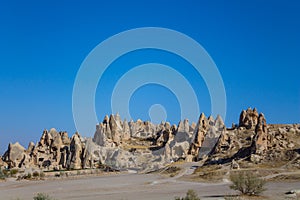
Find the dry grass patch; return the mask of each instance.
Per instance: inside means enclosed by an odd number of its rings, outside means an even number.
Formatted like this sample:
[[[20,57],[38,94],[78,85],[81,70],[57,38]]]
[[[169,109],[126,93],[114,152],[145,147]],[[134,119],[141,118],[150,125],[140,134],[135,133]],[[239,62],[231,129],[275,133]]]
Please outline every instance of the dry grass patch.
[[[170,177],[173,177],[179,174],[182,169],[180,167],[174,166],[169,166],[165,168],[160,172],[162,175],[166,175]]]
[[[221,181],[226,174],[227,172],[228,171],[224,169],[223,170],[221,165],[213,165],[209,166],[205,166],[197,168],[194,173],[192,177],[191,178],[192,180],[197,181],[214,182]]]
[[[206,165],[201,167],[200,167],[196,169],[194,173],[198,173],[210,171],[214,171],[222,169],[222,165]]]
[[[279,175],[269,179],[267,180],[272,181],[276,181],[280,182],[284,181],[289,182],[299,182],[300,180],[300,174],[290,174],[286,175],[287,174],[283,175]]]

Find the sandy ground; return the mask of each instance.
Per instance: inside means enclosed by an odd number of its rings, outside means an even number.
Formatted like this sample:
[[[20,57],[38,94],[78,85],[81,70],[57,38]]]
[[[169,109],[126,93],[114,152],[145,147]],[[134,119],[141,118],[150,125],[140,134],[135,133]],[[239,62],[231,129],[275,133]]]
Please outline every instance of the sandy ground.
[[[154,174],[121,174],[117,175],[111,175],[91,177],[84,177],[73,179],[67,179],[57,178],[56,180],[36,181],[19,181],[9,180],[5,182],[0,182],[0,199],[33,199],[33,196],[38,192],[46,193],[57,199],[77,199],[126,200],[139,199],[151,200],[155,199],[166,200],[172,200],[176,196],[184,196],[188,189],[194,189],[202,199],[222,199],[222,195],[234,194],[235,192],[229,189],[230,183],[225,182],[212,184],[204,183],[198,183],[185,181],[181,181],[174,179],[167,179]],[[284,193],[292,189],[300,189],[300,182],[283,183],[283,182],[267,183],[267,191],[263,194],[271,199],[284,199]]]

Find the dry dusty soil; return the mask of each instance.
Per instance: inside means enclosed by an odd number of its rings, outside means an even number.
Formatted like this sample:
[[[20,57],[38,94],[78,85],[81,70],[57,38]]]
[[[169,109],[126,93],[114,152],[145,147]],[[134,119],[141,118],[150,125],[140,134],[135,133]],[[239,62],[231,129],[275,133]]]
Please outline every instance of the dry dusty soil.
[[[172,200],[177,196],[184,196],[188,189],[192,189],[196,191],[202,199],[223,199],[222,195],[235,194],[235,192],[229,189],[230,183],[226,182],[218,183],[201,183],[185,181],[181,181],[177,179],[169,178],[163,178],[156,174],[118,174],[116,175],[107,175],[91,177],[65,178],[67,179],[57,178],[56,180],[36,181],[21,181],[9,180],[4,182],[0,182],[0,199],[25,199],[32,199],[35,194],[39,192],[46,193],[59,200],[64,199],[82,199],[117,200],[124,200],[141,199],[152,200],[156,199],[163,200]],[[267,190],[263,195],[268,199],[285,199],[284,193],[293,189],[300,189],[300,182],[272,182],[267,184]]]

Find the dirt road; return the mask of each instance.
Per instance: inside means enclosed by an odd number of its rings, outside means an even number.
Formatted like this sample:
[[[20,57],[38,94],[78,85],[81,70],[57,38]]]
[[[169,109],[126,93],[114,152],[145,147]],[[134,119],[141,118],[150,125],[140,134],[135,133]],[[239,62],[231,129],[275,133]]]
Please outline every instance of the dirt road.
[[[165,179],[158,175],[150,174],[118,174],[120,175],[115,175],[91,177],[83,177],[75,179],[65,179],[57,178],[57,180],[37,181],[17,181],[11,180],[0,183],[0,199],[31,199],[36,193],[41,192],[46,193],[57,199],[86,199],[90,200],[94,199],[111,200],[124,200],[139,199],[152,200],[156,199],[165,200],[172,200],[176,196],[184,196],[188,189],[194,189],[202,198],[200,199],[224,199],[220,196],[228,194],[234,194],[234,191],[229,190],[229,183],[215,183],[217,184],[200,183],[181,181],[174,179]],[[273,197],[270,199],[284,199],[284,192],[288,191],[288,190],[300,188],[300,183],[294,183],[269,183],[267,186],[268,190],[263,194],[266,196]]]

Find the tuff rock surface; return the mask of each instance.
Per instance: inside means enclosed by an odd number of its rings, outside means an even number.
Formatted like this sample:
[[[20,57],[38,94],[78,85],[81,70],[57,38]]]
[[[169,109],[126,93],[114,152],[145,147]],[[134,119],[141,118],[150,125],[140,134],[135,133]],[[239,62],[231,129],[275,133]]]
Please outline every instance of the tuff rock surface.
[[[300,124],[286,125],[268,125],[263,114],[254,109],[249,108],[241,112],[238,126],[227,128],[219,115],[215,119],[211,116],[207,117],[202,113],[196,123],[191,123],[186,119],[175,125],[165,122],[158,124],[140,120],[127,122],[118,115],[105,116],[102,122],[96,125],[96,130],[93,138],[82,138],[78,132],[69,137],[67,132],[59,132],[54,129],[44,130],[40,140],[35,144],[31,141],[26,149],[18,143],[8,145],[8,149],[0,159],[0,165],[9,168],[19,168],[23,169],[34,168],[41,170],[53,170],[76,169],[97,168],[104,165],[118,170],[131,169],[145,172],[159,169],[170,163],[182,160],[186,162],[199,161],[205,161],[205,164],[218,164],[231,163],[231,169],[239,169],[239,160],[247,160],[255,164],[277,160],[291,159],[291,164],[300,167],[300,143],[299,139],[300,133]]]

